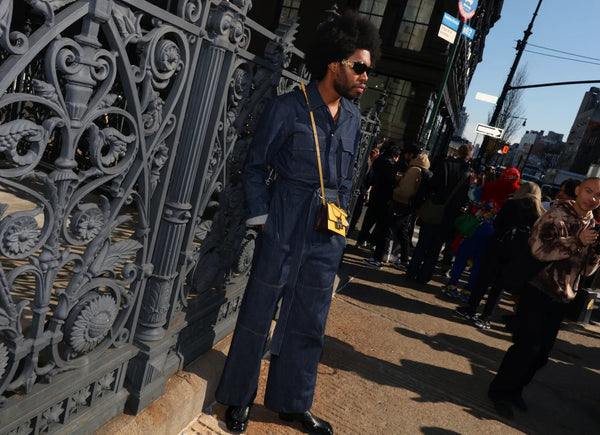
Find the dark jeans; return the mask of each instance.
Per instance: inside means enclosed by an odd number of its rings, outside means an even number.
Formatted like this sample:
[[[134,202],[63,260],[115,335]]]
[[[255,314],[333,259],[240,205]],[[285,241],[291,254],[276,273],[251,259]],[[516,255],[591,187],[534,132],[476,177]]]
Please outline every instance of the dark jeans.
[[[419,238],[411,260],[407,269],[406,276],[411,279],[414,279],[425,284],[432,278],[439,254],[445,239],[446,233],[441,226],[422,224],[420,227]]]
[[[527,285],[522,294],[520,299],[512,345],[506,353],[496,376],[490,385],[489,392],[492,397],[514,397],[520,395],[523,389],[531,380],[537,371],[546,364],[561,325],[567,304],[555,301],[531,285]]]
[[[496,238],[492,237],[485,249],[481,261],[481,266],[474,283],[469,300],[468,305],[472,314],[476,313],[478,307],[489,288],[489,291],[482,317],[489,318],[495,309],[502,294],[502,285],[499,274],[502,266],[499,261],[498,254],[498,243]]]
[[[469,279],[465,289],[471,291],[474,283],[478,275],[481,263],[481,258],[488,241],[493,234],[493,226],[487,222],[479,226],[472,237],[464,239],[459,247],[453,266],[448,284],[456,286],[467,265],[469,259],[472,257],[473,260]]]
[[[347,234],[351,235],[354,230],[357,223],[362,213],[363,208],[364,204],[364,192],[361,192],[358,196],[352,215]]]
[[[402,263],[408,263],[408,255],[410,232],[412,217],[412,210],[409,206],[395,203],[390,205],[384,224],[385,230],[383,231],[376,230],[379,237],[376,241],[376,248],[374,254],[374,259],[381,262],[387,248],[393,240],[398,240],[400,247],[400,256]]]
[[[376,236],[372,235],[371,231],[373,227],[380,221],[385,218],[387,211],[387,207],[386,205],[371,203],[368,207],[365,213],[363,221],[361,225],[361,229],[357,239],[357,245],[367,241],[374,244],[376,241]],[[378,231],[376,227],[374,231]]]

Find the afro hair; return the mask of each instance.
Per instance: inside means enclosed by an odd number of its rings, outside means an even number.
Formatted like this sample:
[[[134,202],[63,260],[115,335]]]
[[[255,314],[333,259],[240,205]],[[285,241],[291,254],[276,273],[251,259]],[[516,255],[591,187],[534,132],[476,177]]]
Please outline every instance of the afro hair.
[[[369,50],[371,58],[373,64],[380,56],[380,50],[381,40],[377,28],[369,21],[351,10],[346,10],[340,15],[335,16],[331,19],[320,24],[316,32],[315,36],[306,53],[306,65],[313,79],[320,80],[326,75],[328,65],[332,62],[338,62],[349,57],[358,49]]]

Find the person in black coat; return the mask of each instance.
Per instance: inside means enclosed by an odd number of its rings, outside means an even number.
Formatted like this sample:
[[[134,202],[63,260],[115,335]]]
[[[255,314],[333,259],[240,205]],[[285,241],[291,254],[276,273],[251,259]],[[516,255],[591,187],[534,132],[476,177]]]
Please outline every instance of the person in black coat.
[[[365,245],[367,242],[374,244],[374,237],[371,232],[373,226],[387,215],[387,204],[391,200],[393,190],[396,185],[396,175],[398,171],[398,164],[402,151],[401,147],[388,140],[388,144],[382,153],[375,158],[368,174],[371,187],[369,196],[368,207],[361,225],[361,230],[357,239],[357,246]]]
[[[433,275],[440,251],[444,243],[450,239],[454,231],[454,221],[468,199],[467,195],[469,188],[471,169],[469,163],[474,150],[471,145],[465,144],[460,147],[455,158],[448,158],[432,168],[433,176],[429,183],[433,188],[432,199],[435,204],[445,204],[442,221],[440,224],[429,224],[420,219],[419,238],[406,272],[407,278],[423,283],[429,282]]]
[[[474,321],[475,326],[485,329],[490,329],[489,318],[492,314],[500,298],[503,288],[500,272],[506,259],[513,253],[505,252],[507,248],[503,244],[503,239],[515,228],[528,232],[535,222],[545,211],[541,203],[541,192],[539,186],[531,181],[522,184],[512,197],[502,206],[494,220],[494,234],[484,252],[481,269],[475,282],[467,307],[458,307],[455,312],[463,317]],[[491,288],[483,313],[480,317],[476,314],[479,305],[488,288]]]

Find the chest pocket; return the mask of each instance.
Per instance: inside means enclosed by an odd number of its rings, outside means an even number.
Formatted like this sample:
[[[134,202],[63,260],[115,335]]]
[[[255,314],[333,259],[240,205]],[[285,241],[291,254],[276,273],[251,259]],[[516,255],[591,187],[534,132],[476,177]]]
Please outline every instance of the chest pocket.
[[[308,130],[304,131],[298,131],[293,134],[291,146],[291,152],[287,164],[291,173],[300,178],[311,178],[318,177],[318,167],[316,151],[313,132]],[[325,141],[325,137],[319,134],[318,136],[320,148],[322,148]],[[321,158],[324,159],[323,149],[321,149]]]
[[[340,159],[338,164],[340,177],[346,179],[350,177],[353,172],[354,162],[354,139],[352,138],[340,137],[341,146]]]

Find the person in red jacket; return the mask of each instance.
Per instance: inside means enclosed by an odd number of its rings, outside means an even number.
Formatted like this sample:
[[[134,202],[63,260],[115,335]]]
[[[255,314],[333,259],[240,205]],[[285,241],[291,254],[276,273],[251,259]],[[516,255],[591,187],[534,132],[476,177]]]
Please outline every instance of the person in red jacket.
[[[471,209],[471,214],[475,216],[479,222],[477,228],[472,236],[465,238],[459,247],[448,284],[442,287],[442,293],[454,297],[459,297],[465,301],[469,300],[472,288],[480,268],[480,260],[487,244],[494,232],[493,221],[497,213],[507,200],[519,187],[520,172],[515,167],[504,168],[500,179],[487,182],[480,187],[476,188],[473,194],[474,204]],[[458,282],[467,264],[469,258],[473,258],[470,277],[466,288],[460,292],[457,288]]]

